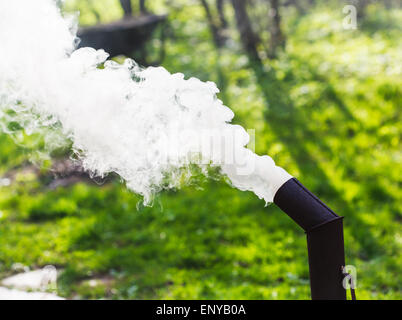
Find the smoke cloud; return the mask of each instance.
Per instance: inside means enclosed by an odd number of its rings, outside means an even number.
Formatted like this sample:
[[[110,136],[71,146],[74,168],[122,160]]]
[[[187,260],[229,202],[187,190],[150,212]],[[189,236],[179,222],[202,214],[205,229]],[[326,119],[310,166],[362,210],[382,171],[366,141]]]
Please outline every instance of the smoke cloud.
[[[149,203],[155,193],[167,188],[178,187],[190,171],[189,166],[194,164],[206,172],[209,166],[220,168],[221,173],[228,176],[234,186],[242,190],[250,190],[267,202],[271,202],[276,191],[282,183],[290,177],[285,171],[275,166],[273,160],[267,156],[259,157],[246,147],[250,137],[242,127],[231,123],[234,113],[215,96],[219,91],[214,83],[201,81],[195,78],[186,79],[182,73],[171,74],[162,67],[141,68],[130,58],[122,64],[109,60],[106,51],[89,48],[76,49],[76,23],[74,17],[63,17],[53,0],[0,0],[0,121],[4,124],[16,121],[28,135],[49,128],[60,133],[72,142],[73,151],[82,160],[84,167],[95,175],[104,176],[111,172],[117,173],[126,183],[127,187],[144,197],[145,203]]]

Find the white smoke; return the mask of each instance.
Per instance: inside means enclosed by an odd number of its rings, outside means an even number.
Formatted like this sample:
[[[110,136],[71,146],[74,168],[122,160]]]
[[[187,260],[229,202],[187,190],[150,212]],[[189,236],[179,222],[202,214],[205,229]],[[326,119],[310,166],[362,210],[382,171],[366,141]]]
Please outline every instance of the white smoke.
[[[290,176],[276,166],[269,156],[259,157],[245,147],[249,141],[249,136],[241,126],[229,124],[235,114],[215,96],[219,91],[214,83],[201,81],[195,78],[185,80],[183,74],[171,74],[162,67],[141,69],[133,60],[128,59],[121,65],[107,59],[109,55],[103,51],[90,48],[75,49],[77,41],[75,19],[63,17],[53,0],[0,0],[0,119],[5,122],[16,121],[30,134],[45,127],[58,128],[72,143],[74,152],[81,158],[86,169],[97,175],[103,176],[114,171],[123,178],[130,189],[144,197],[145,202],[149,202],[154,194],[164,188],[177,187],[191,163],[195,163],[204,170],[209,166],[221,167],[221,173],[228,176],[234,186],[240,189],[253,191],[267,202],[271,202],[277,189]]]

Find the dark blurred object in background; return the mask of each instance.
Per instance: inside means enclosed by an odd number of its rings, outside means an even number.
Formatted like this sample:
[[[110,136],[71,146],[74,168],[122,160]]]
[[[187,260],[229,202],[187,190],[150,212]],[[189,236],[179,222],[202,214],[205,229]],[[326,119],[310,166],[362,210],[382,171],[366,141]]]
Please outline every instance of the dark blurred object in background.
[[[141,49],[145,43],[151,36],[157,25],[166,19],[166,15],[145,15],[143,16],[126,18],[118,21],[107,24],[101,24],[80,29],[78,35],[81,40],[79,47],[92,47],[96,49],[103,49],[113,57],[114,56],[121,55],[132,56],[133,52]]]
[[[141,63],[145,63],[146,55],[144,47],[146,41],[149,40],[157,25],[166,20],[166,15],[155,15],[148,13],[145,4],[145,0],[139,0],[139,11],[140,15],[133,16],[132,4],[130,0],[120,0],[120,4],[124,14],[123,19],[107,24],[98,24],[94,26],[79,29],[78,35],[81,40],[79,47],[92,47],[96,49],[103,49],[110,54],[111,57],[119,55],[125,55],[133,58],[134,52],[139,52],[134,57]]]

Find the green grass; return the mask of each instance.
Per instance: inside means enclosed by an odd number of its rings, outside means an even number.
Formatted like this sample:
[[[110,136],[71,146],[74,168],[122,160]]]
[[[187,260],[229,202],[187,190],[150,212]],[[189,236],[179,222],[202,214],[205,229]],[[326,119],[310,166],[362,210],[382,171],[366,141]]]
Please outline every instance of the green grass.
[[[171,24],[175,37],[167,43],[167,54],[163,64],[168,70],[215,81],[222,90],[219,97],[236,112],[235,122],[256,130],[256,151],[270,155],[345,218],[345,236],[347,263],[357,267],[358,299],[401,299],[402,234],[401,147],[402,124],[401,113],[402,95],[400,25],[402,12],[373,7],[363,25],[354,31],[342,29],[342,15],[327,9],[320,8],[297,20],[289,19],[287,50],[276,60],[263,62],[264,66],[250,66],[237,46],[218,51],[213,47],[201,8],[197,5],[190,5],[170,13]],[[0,187],[0,276],[9,275],[13,264],[19,262],[34,269],[51,263],[62,270],[58,288],[61,295],[80,298],[251,299],[309,299],[307,252],[304,233],[289,218],[273,205],[267,207],[252,194],[234,190],[222,180],[207,181],[201,178],[192,186],[160,194],[152,207],[141,207],[139,198],[126,190],[122,184],[114,182],[102,186],[81,183],[70,187],[49,191],[35,175],[21,171],[12,185]],[[26,162],[32,148],[17,146],[7,135],[0,135],[0,172],[5,172]]]

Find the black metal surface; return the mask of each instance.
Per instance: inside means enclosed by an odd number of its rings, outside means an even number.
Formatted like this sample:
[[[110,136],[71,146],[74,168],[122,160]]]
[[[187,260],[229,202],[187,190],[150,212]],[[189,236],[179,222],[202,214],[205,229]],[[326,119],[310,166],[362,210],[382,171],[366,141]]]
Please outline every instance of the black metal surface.
[[[158,24],[166,20],[166,15],[145,15],[147,16],[133,17],[124,19],[107,24],[101,24],[79,29],[78,36],[80,39],[79,48],[84,47],[91,47],[97,49],[103,49],[110,54],[111,57],[122,55],[131,56],[134,51],[142,48],[145,42],[151,37],[152,33]]]
[[[287,214],[306,231],[309,262],[310,276],[311,296],[313,300],[346,300],[346,291],[343,287],[342,280],[343,279],[342,268],[345,264],[343,230],[342,218],[337,215],[315,196],[309,191],[296,179],[292,178],[283,185],[277,192],[274,198],[274,203]]]

